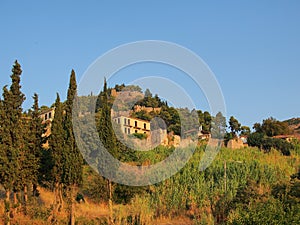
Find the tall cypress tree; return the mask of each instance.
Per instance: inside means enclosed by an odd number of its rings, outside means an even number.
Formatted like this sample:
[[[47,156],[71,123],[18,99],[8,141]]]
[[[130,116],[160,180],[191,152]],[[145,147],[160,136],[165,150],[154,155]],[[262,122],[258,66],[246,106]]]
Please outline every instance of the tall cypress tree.
[[[101,113],[98,125],[98,130],[100,139],[102,143],[106,150],[108,150],[112,155],[116,157],[118,153],[118,150],[117,139],[114,132],[112,125],[111,118],[111,112],[108,100],[108,92],[106,78],[104,81],[104,85],[103,92],[99,94],[98,98],[101,102]],[[110,212],[109,217],[110,223],[113,224],[113,220],[112,215],[113,217],[112,204],[112,183],[110,179],[108,179],[107,182],[108,186],[108,190],[109,196],[108,195],[109,203],[109,208]],[[111,162],[105,162],[102,160],[99,162],[101,162],[98,166],[99,171],[103,170],[101,163],[109,164]],[[115,170],[115,168],[111,168],[111,172]],[[108,176],[113,177],[114,175],[115,174],[111,174]]]
[[[70,76],[70,79],[65,108],[64,126],[65,134],[65,145],[64,149],[66,158],[65,159],[64,166],[63,181],[64,185],[66,185],[68,193],[68,198],[70,206],[70,224],[75,225],[74,201],[76,188],[82,183],[82,173],[83,159],[81,154],[78,148],[77,148],[73,131],[72,120],[72,114],[73,104],[76,104],[77,94],[77,90],[76,77],[73,69]]]
[[[4,101],[2,99],[0,102],[0,182],[3,187],[4,187],[6,194],[4,202],[5,206],[4,210],[5,220],[5,224],[9,225],[10,223],[10,202],[9,198],[11,190],[12,190],[14,178],[13,175],[14,174],[12,170],[13,169],[12,160],[12,155],[11,151],[8,151],[10,145],[10,141],[8,137],[6,137],[6,135],[9,131],[9,127],[8,126],[9,124],[7,119],[6,109],[7,105],[4,105]],[[8,94],[6,87],[2,90],[5,90],[5,93],[2,94],[4,98],[4,94]]]
[[[105,79],[104,84],[103,92],[99,94],[98,98],[99,100],[97,101],[101,101],[101,113],[99,121],[97,125],[98,130],[100,139],[103,145],[113,156],[117,157],[118,152],[117,149],[117,139],[114,132],[112,125],[111,116],[111,110],[108,99],[108,94],[107,83]],[[111,174],[112,177],[115,174]]]
[[[17,160],[18,164],[18,168],[19,172],[16,180],[16,184],[14,188],[17,192],[23,191],[23,195],[24,197],[23,201],[25,204],[25,211],[28,198],[28,191],[29,187],[34,186],[33,190],[36,190],[38,176],[39,162],[41,150],[42,143],[43,137],[42,139],[43,130],[41,120],[39,117],[38,98],[37,94],[34,94],[34,100],[33,111],[22,115],[21,122],[23,133],[22,132],[23,141],[22,146],[20,149]],[[22,203],[22,201],[19,202]]]
[[[30,143],[29,148],[31,157],[32,165],[31,171],[32,173],[32,178],[31,182],[33,186],[33,196],[36,196],[37,192],[38,179],[39,177],[40,162],[42,155],[42,145],[46,142],[46,138],[43,135],[44,131],[46,127],[42,124],[42,120],[39,116],[40,113],[39,108],[38,95],[35,93],[33,97],[34,103],[32,107],[32,111],[29,129],[30,138],[29,143]]]
[[[62,191],[62,186],[63,166],[65,157],[64,155],[65,137],[65,133],[63,125],[63,111],[62,104],[60,101],[60,99],[58,92],[55,104],[55,112],[53,122],[52,120],[51,134],[49,137],[49,149],[51,152],[51,160],[53,161],[53,165],[51,173],[52,175],[52,179],[54,187],[55,198],[54,217],[56,212],[61,210],[63,206]]]
[[[25,95],[21,91],[20,79],[22,72],[20,64],[16,60],[12,70],[11,78],[12,82],[9,90],[6,86],[3,89],[3,98],[1,106],[1,132],[2,134],[0,151],[1,178],[1,182],[6,191],[5,208],[6,220],[5,224],[10,224],[10,217],[9,219],[10,209],[9,194],[13,189],[16,190],[18,189],[18,177],[20,174],[20,170],[18,161],[22,146],[24,148],[22,124],[21,120],[22,114],[22,104],[25,99]]]
[[[23,201],[25,204],[25,208],[24,208],[26,211],[26,205],[28,198],[28,191],[29,187],[38,179],[36,179],[38,171],[39,163],[34,151],[36,147],[36,143],[34,141],[32,122],[33,122],[31,117],[30,117],[29,113],[24,113],[21,122],[23,130],[23,144],[18,156],[18,164],[20,172],[18,176],[17,183],[18,188],[15,190],[21,191],[22,189],[23,193],[23,197],[24,195]],[[19,202],[22,203],[22,201]]]

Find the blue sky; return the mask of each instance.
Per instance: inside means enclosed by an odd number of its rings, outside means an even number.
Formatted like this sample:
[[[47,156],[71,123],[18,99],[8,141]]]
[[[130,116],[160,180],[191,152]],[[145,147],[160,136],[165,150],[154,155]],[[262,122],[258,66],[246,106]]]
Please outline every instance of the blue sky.
[[[55,99],[55,93],[59,92],[62,98],[65,99],[71,68],[75,68],[78,81],[92,62],[109,50],[125,43],[143,40],[162,40],[176,43],[193,51],[203,59],[214,73],[222,89],[226,104],[228,116],[233,115],[243,124],[251,126],[256,122],[271,116],[281,120],[300,116],[299,86],[300,82],[300,1],[135,1],[16,1],[2,0],[0,4],[0,87],[10,83],[11,66],[16,58],[21,64],[23,69],[22,84],[22,89],[27,98],[23,108],[29,108],[32,103],[31,97],[35,91],[40,95],[40,105],[51,105]],[[199,103],[199,108],[208,109],[204,97],[191,87],[189,91],[203,104]],[[129,73],[124,73],[129,81]],[[149,70],[151,76],[151,68],[144,67]]]

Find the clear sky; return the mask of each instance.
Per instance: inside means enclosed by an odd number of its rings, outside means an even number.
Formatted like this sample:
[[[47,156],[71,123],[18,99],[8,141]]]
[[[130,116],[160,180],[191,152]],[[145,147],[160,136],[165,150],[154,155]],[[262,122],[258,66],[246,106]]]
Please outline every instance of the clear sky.
[[[70,72],[73,67],[79,80],[90,64],[100,56],[109,50],[125,43],[143,40],[162,40],[176,43],[191,50],[200,56],[209,66],[214,73],[222,89],[226,103],[228,116],[233,115],[243,124],[251,126],[265,118],[272,116],[280,120],[296,117],[300,117],[300,104],[299,95],[300,73],[300,1],[294,1],[166,1],[129,1],[102,1],[98,0],[90,1],[19,1],[1,0],[0,5],[0,87],[10,83],[9,77],[14,60],[18,59],[23,68],[22,89],[27,98],[23,108],[29,108],[32,104],[31,97],[35,91],[40,95],[40,105],[50,105],[54,102],[57,91],[65,99]]]

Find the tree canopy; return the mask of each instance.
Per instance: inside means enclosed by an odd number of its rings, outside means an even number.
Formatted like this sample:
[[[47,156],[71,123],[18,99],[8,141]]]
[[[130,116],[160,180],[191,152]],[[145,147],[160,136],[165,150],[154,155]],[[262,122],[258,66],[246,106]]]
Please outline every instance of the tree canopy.
[[[258,123],[255,123],[253,127],[253,130],[254,128],[256,132],[265,134],[266,135],[270,137],[277,136],[275,135],[289,134],[290,132],[287,122],[283,122],[279,121],[272,117],[263,120],[262,124]]]

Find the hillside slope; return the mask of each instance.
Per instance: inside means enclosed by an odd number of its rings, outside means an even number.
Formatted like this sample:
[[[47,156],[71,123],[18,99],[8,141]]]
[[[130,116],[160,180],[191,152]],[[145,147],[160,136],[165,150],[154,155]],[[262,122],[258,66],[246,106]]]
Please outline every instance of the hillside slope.
[[[289,126],[289,128],[294,132],[292,133],[299,134],[300,136],[300,118],[291,118],[293,119],[286,120],[283,122],[287,122]]]

